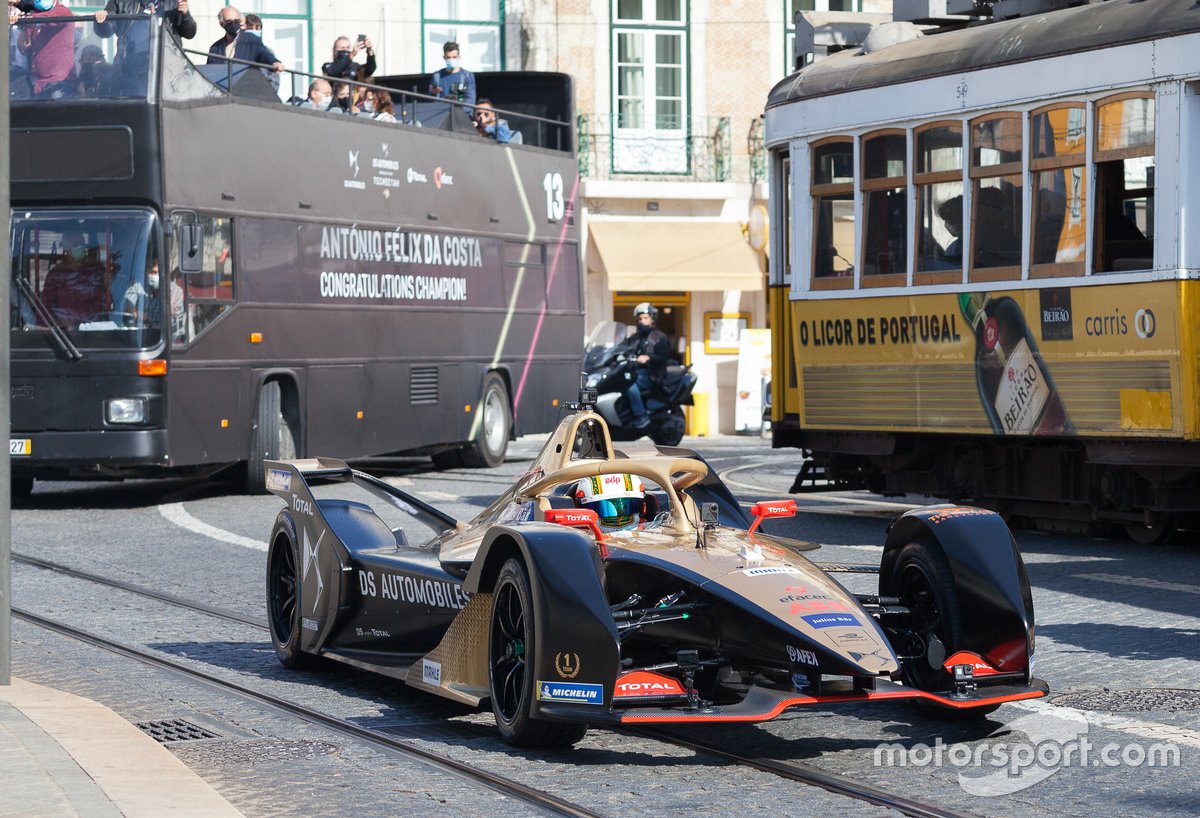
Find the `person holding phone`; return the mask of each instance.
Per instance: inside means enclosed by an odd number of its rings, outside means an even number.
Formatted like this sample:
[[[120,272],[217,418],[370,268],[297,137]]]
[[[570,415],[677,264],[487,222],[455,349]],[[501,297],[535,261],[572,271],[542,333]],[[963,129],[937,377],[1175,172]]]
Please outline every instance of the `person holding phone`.
[[[322,66],[322,73],[328,78],[364,82],[374,75],[377,66],[372,43],[367,35],[359,34],[357,40],[352,43],[349,37],[339,36],[334,42],[332,52],[333,59]],[[355,62],[353,58],[363,51],[367,54],[364,63]]]

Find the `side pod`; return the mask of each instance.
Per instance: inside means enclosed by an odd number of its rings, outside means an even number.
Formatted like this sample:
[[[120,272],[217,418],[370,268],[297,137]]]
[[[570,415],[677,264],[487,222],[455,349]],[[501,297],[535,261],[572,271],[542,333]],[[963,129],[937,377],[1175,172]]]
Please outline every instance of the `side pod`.
[[[534,632],[531,671],[538,689],[546,682],[599,694],[593,698],[579,697],[587,704],[556,704],[535,700],[531,716],[552,719],[559,715],[577,721],[594,712],[598,718],[609,710],[619,664],[618,634],[604,589],[603,568],[597,546],[590,537],[559,525],[534,523],[509,526],[495,526],[488,530],[465,581],[463,589],[472,594],[491,592],[502,564],[515,555],[523,561],[530,580],[534,618]]]
[[[968,507],[932,506],[906,512],[889,525],[880,572],[880,589],[885,595],[893,590],[888,585],[899,549],[911,542],[936,543],[947,559],[952,573],[961,616],[962,648],[976,652],[1002,671],[1023,671],[1027,683],[1031,680],[1034,649],[1034,612],[1030,587],[1024,564],[1012,534],[1000,516],[992,511]]]

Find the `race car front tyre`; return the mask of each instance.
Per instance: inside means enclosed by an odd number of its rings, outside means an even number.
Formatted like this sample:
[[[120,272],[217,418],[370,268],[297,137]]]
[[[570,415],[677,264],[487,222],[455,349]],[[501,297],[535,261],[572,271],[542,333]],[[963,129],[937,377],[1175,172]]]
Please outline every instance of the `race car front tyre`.
[[[529,578],[524,565],[519,559],[510,558],[502,567],[495,585],[489,629],[489,678],[491,701],[497,726],[502,738],[513,746],[547,748],[571,746],[583,738],[588,725],[543,721],[530,717],[534,691],[534,636],[535,626]]]
[[[295,524],[289,511],[285,510],[278,514],[271,536],[267,563],[266,592],[270,635],[278,661],[288,669],[301,669],[312,665],[315,657],[302,651],[300,647],[301,628],[299,555]]]
[[[953,685],[951,677],[942,665],[946,658],[961,647],[961,615],[952,573],[945,556],[937,546],[913,541],[902,547],[893,565],[891,587],[895,589],[902,605],[911,611],[910,630],[919,637],[925,648],[925,655],[904,661],[903,668],[906,682],[919,689],[934,692],[949,690]],[[912,703],[923,716],[939,720],[968,720],[980,718],[995,710],[999,705],[988,705],[972,708],[947,708],[925,700],[916,699]]]

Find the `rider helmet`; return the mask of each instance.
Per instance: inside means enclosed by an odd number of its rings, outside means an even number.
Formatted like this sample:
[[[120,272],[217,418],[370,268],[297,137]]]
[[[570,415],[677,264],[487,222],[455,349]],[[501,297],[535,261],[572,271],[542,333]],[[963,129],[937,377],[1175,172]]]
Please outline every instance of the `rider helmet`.
[[[641,302],[634,307],[634,314],[635,322],[642,314],[648,314],[655,323],[657,319],[658,311],[650,302]]]
[[[595,511],[602,526],[613,528],[631,527],[637,522],[645,507],[645,494],[642,480],[634,474],[606,474],[582,479],[576,484],[574,494],[577,506]]]

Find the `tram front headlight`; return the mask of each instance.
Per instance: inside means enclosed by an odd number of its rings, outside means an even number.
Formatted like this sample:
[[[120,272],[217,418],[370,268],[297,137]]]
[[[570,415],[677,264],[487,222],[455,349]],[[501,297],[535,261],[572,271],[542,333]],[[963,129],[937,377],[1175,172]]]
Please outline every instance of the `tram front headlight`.
[[[108,423],[115,424],[137,424],[144,423],[147,417],[147,404],[145,398],[113,398],[106,401],[106,418]]]

